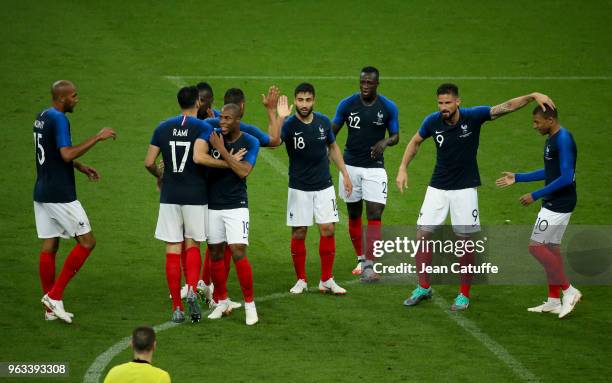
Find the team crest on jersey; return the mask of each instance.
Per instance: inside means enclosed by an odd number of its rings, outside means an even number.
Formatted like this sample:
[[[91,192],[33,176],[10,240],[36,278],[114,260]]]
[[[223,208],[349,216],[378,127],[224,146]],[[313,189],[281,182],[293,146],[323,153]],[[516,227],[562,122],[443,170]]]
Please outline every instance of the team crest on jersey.
[[[462,132],[460,136],[458,137],[463,138],[465,138],[469,136],[473,132],[469,131],[469,127],[467,124],[463,124],[459,127],[461,127]]]
[[[377,121],[374,122],[374,124],[379,125],[379,126],[384,124],[383,120],[384,116],[382,110],[378,110],[380,111],[377,114]]]
[[[550,156],[550,149],[549,145],[546,145],[545,152],[545,158],[546,160],[550,160],[553,158],[551,157]]]
[[[325,140],[326,138],[325,133],[325,129],[321,126],[323,125],[319,125],[318,130],[319,128],[320,135],[319,139],[321,140]]]

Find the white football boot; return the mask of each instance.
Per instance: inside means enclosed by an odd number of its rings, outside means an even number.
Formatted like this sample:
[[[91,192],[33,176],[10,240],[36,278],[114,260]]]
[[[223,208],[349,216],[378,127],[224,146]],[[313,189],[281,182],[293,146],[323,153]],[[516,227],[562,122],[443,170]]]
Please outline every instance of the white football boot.
[[[295,294],[301,294],[308,291],[307,282],[302,279],[298,279],[294,286],[289,290],[290,293]]]
[[[546,313],[559,314],[561,310],[561,300],[558,298],[547,298],[549,299],[542,304],[538,306],[528,308],[527,311],[532,312],[542,313]]]
[[[231,301],[228,299],[224,299],[226,300],[219,301],[219,303],[215,305],[213,310],[212,311],[208,316],[209,319],[219,319],[224,316],[226,316],[230,314],[232,310],[230,303]]]
[[[353,270],[352,271],[352,275],[361,275],[362,271],[362,265],[364,262],[364,260],[362,259],[358,259],[357,264]]]
[[[579,302],[582,297],[582,293],[577,289],[572,286],[571,285],[568,289],[563,291],[562,306],[559,315],[559,319],[563,318],[573,311],[575,305]]]
[[[331,278],[326,281],[320,281],[319,284],[319,291],[323,293],[331,292],[332,293],[336,295],[342,295],[346,294],[347,291],[336,283],[333,278]]]
[[[245,302],[245,309],[246,325],[253,325],[257,323],[258,321],[258,316],[256,308],[255,303],[254,301],[250,302]]]
[[[51,310],[54,315],[58,318],[68,323],[72,323],[72,314],[68,314],[65,310],[63,306],[63,300],[54,300],[50,298],[46,293],[41,300],[41,301],[47,308]]]
[[[206,285],[204,281],[203,280],[199,280],[197,284],[197,290],[199,295],[203,297],[203,299],[208,305],[211,309],[214,305],[213,298],[214,285],[212,282],[210,285]]]

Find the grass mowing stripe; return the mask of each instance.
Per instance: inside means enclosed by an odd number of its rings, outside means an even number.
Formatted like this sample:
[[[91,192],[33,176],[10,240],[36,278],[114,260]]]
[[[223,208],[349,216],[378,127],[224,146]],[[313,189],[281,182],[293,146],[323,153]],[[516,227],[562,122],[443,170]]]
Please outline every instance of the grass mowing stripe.
[[[539,382],[539,379],[525,367],[515,358],[501,345],[480,329],[476,324],[457,312],[453,312],[449,310],[449,303],[443,298],[435,294],[432,301],[441,309],[447,313],[448,317],[487,348],[487,349],[515,373],[520,379],[526,382]]]
[[[515,81],[536,80],[559,81],[571,80],[576,81],[599,80],[607,81],[612,80],[612,76],[457,76],[450,75],[446,76],[381,76],[381,80],[415,81],[424,80],[476,80],[480,81],[503,80]],[[302,80],[306,79],[323,80],[349,80],[353,81],[357,78],[354,75],[350,76],[332,76],[310,75],[303,75],[299,76],[295,75],[184,75],[180,76],[172,75],[167,75],[163,77],[171,81],[176,84],[183,84],[183,79],[193,79],[197,78],[212,79],[222,79],[226,80],[233,79],[256,80]]]
[[[96,383],[100,382],[103,372],[114,357],[128,348],[131,337],[128,336],[123,338],[98,356],[90,366],[84,376],[83,383]],[[282,293],[274,293],[257,299],[257,302],[263,302],[278,299],[280,299],[294,295],[288,292],[284,292]],[[179,324],[169,321],[153,327],[157,334],[163,331],[179,326]],[[356,279],[341,283],[344,285],[352,285],[358,283],[359,279]],[[311,292],[318,290],[318,287],[312,287],[307,290]]]

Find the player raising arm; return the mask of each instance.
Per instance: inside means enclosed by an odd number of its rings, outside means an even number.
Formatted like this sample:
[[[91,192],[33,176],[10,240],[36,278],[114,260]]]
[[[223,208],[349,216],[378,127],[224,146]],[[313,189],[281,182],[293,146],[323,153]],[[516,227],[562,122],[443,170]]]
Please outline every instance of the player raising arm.
[[[92,181],[99,181],[100,175],[96,169],[75,161],[93,147],[97,142],[116,137],[115,131],[110,128],[105,128],[79,145],[72,146],[70,126],[66,113],[72,113],[79,100],[76,88],[71,81],[61,80],[54,83],[51,88],[52,106],[38,114],[33,125],[33,130],[37,176],[34,191],[34,209],[37,232],[42,244],[39,260],[39,272],[43,293],[42,303],[46,306],[45,320],[54,320],[59,318],[68,323],[72,322],[73,314],[65,311],[62,298],[64,290],[70,281],[79,270],[95,247],[96,242],[86,213],[76,196],[74,168],[83,173]],[[74,238],[77,243],[67,257],[58,278],[55,278],[55,260],[60,238]]]
[[[313,111],[315,102],[315,89],[310,83],[301,83],[294,90],[296,113],[283,122],[281,137],[285,145],[289,159],[289,184],[287,208],[287,225],[291,227],[291,253],[297,281],[289,291],[294,294],[300,294],[307,290],[305,237],[309,226],[313,224],[313,215],[320,231],[319,252],[321,264],[321,275],[319,285],[319,291],[345,295],[346,291],[335,282],[332,274],[335,255],[335,223],[339,221],[335,192],[329,168],[330,157],[343,176],[344,195],[351,196],[352,186],[345,164],[331,128],[331,123],[327,116]],[[291,114],[292,105],[288,108],[286,96],[281,96],[278,103],[278,114],[280,119],[284,119]]]
[[[543,265],[547,275],[548,285],[548,299],[539,306],[528,308],[529,312],[547,312],[558,314],[560,319],[570,313],[582,296],[581,292],[570,284],[565,275],[560,250],[560,243],[577,201],[575,174],[577,155],[577,148],[571,133],[559,123],[557,109],[544,109],[538,105],[533,112],[533,127],[542,135],[548,135],[544,148],[544,168],[528,173],[517,173],[503,172],[504,176],[495,181],[498,187],[506,187],[518,182],[545,181],[545,187],[521,196],[519,200],[522,205],[527,206],[537,200],[542,198],[542,205],[533,229],[528,251]],[[564,293],[561,301],[561,289]]]
[[[407,146],[397,174],[396,183],[401,192],[407,185],[407,167],[415,156],[422,142],[430,136],[434,139],[437,153],[435,168],[422,205],[417,222],[417,238],[428,240],[439,225],[443,224],[450,211],[452,228],[459,240],[466,240],[474,233],[480,231],[480,215],[476,188],[481,185],[477,162],[477,155],[481,126],[486,122],[520,109],[531,101],[535,101],[543,108],[554,109],[554,103],[546,95],[535,93],[515,98],[493,107],[483,106],[468,108],[460,108],[459,88],[455,85],[446,83],[439,86],[436,93],[438,110],[425,118],[419,130],[412,138]],[[432,295],[429,276],[423,269],[431,264],[432,253],[426,249],[419,249],[415,256],[417,270],[419,274],[419,283],[409,298],[405,300],[404,305],[413,306]],[[463,272],[460,276],[460,291],[451,307],[452,311],[468,309],[472,275]],[[474,265],[474,252],[468,252],[458,260],[462,266]]]

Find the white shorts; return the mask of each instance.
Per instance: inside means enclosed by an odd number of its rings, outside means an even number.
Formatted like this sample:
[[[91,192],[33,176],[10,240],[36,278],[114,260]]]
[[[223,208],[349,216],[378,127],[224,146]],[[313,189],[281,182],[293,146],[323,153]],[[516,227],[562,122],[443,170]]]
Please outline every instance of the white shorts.
[[[78,200],[68,203],[46,203],[34,202],[35,219],[38,237],[41,239],[55,238],[59,237],[66,238],[71,238],[89,233],[91,229],[90,223],[86,214],[82,206]]]
[[[561,213],[552,211],[542,207],[539,213],[532,232],[531,240],[537,242],[545,244],[560,244],[565,231],[569,222],[572,213]]]
[[[287,214],[287,226],[295,227],[312,226],[314,214],[316,224],[321,224],[334,223],[339,221],[335,191],[333,185],[323,190],[317,191],[305,191],[289,188],[288,191]]]
[[[209,210],[209,229],[208,244],[218,244],[224,242],[231,244],[243,244],[248,245],[249,223],[249,212],[248,208],[235,208],[237,209],[215,210]]]
[[[467,234],[480,231],[480,227],[477,192],[476,188],[469,188],[457,190],[442,190],[428,186],[423,204],[422,205],[417,222],[418,229],[433,232],[439,226],[444,224],[450,209],[451,221],[455,233],[460,234]]]
[[[339,195],[347,203],[357,202],[363,200],[384,204],[386,204],[387,197],[388,181],[387,174],[384,168],[369,168],[357,167],[346,165],[349,176],[353,186],[351,195],[347,197],[343,185],[343,177],[341,172],[339,176]]]
[[[206,240],[208,215],[208,209],[207,205],[189,205],[167,204],[160,204],[157,226],[155,233],[155,238],[170,243],[178,243],[183,242],[185,238],[189,238],[195,241],[202,242]]]

